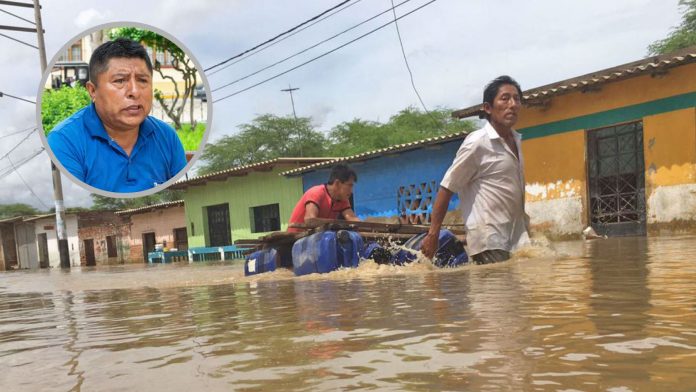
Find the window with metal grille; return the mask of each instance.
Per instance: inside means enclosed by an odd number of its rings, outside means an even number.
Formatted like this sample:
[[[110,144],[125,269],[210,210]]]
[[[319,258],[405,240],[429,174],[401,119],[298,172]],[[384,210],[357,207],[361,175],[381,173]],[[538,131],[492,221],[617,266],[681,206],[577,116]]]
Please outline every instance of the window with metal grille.
[[[406,224],[429,224],[432,206],[438,187],[436,181],[432,181],[400,186],[397,192],[397,202],[400,222]]]
[[[250,208],[251,213],[252,233],[275,231],[280,230],[279,204],[272,204],[253,207]]]
[[[107,249],[107,253],[108,257],[117,257],[116,238],[115,236],[108,236],[106,237]]]

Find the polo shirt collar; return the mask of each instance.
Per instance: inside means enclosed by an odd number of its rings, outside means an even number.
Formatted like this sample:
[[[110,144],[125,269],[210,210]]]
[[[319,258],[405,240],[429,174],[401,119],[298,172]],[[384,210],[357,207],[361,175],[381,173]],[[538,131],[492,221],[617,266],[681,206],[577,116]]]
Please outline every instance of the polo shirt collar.
[[[91,136],[101,138],[110,142],[111,138],[106,131],[102,121],[99,117],[94,103],[92,102],[86,109],[84,116],[84,119],[86,127]],[[154,131],[153,127],[147,126],[147,116],[144,121],[140,125],[138,134],[144,137],[148,136]]]

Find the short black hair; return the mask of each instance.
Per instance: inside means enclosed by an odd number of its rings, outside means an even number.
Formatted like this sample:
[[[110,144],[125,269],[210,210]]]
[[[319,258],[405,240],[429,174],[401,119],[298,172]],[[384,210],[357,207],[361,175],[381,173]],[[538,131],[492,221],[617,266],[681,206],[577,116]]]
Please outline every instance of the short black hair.
[[[89,79],[95,86],[97,83],[97,76],[107,70],[109,60],[112,58],[139,58],[144,60],[149,71],[152,75],[153,67],[150,58],[146,50],[139,42],[126,38],[115,38],[117,39],[102,44],[93,52],[89,62]]]
[[[328,184],[333,184],[337,180],[341,182],[346,182],[353,178],[354,182],[358,181],[357,175],[353,169],[344,164],[337,164],[332,168],[329,179]]]
[[[498,93],[501,86],[506,85],[513,85],[517,89],[521,98],[522,92],[520,84],[511,77],[507,75],[503,75],[498,77],[491,81],[485,86],[483,94],[483,102],[492,105],[494,100]],[[488,114],[484,112],[482,115],[482,118],[488,118]]]

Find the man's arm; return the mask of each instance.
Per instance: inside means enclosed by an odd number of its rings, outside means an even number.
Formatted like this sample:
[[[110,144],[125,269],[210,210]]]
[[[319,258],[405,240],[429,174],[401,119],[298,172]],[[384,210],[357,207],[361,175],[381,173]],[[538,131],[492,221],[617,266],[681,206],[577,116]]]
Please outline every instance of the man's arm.
[[[357,217],[355,213],[352,209],[353,208],[349,208],[345,210],[342,213],[343,216],[346,221],[361,221],[361,219]]]
[[[430,228],[422,243],[421,252],[428,258],[432,259],[438,247],[440,229],[448,208],[453,192],[448,189],[441,186],[438,191],[431,214],[431,221]]]
[[[316,218],[319,216],[319,209],[317,205],[315,203],[311,202],[307,202],[305,205],[305,214],[304,218],[305,222],[309,219]]]

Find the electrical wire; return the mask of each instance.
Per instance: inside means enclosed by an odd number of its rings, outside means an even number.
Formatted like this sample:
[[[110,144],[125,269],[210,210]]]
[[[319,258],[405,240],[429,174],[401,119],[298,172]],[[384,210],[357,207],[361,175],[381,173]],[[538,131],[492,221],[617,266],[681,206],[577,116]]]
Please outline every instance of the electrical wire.
[[[11,153],[17,148],[32,135],[33,132],[29,133],[19,142],[0,158],[0,160],[4,159],[9,156],[10,152]],[[36,130],[36,128],[33,129]]]
[[[35,25],[35,22],[17,15],[8,11],[1,9],[0,8],[0,12],[7,14],[19,19],[27,22],[33,25]]]
[[[255,84],[222,97],[213,101],[213,103],[221,101],[266,83],[315,61],[343,48],[395,22],[394,21],[390,21],[360,36],[337,47],[331,50],[287,70],[275,75]],[[397,20],[401,19],[433,3],[438,0],[432,0],[397,18]]]
[[[13,168],[15,173],[16,173],[27,188],[30,192],[43,206],[46,210],[50,209],[33,190],[25,180],[21,174],[14,165],[9,157],[8,158],[8,159]]]
[[[399,26],[397,20],[398,20],[394,4],[394,0],[390,0],[392,5],[392,10],[394,17],[394,23],[401,50],[405,64],[409,74],[410,78],[411,85],[426,114],[439,126],[440,122],[433,116],[427,108],[421,96],[416,87],[414,80],[413,74],[408,61],[404,47],[402,38],[400,32]]]
[[[283,59],[244,76],[238,79],[220,86],[210,91],[212,92],[217,91],[229,86],[237,83],[264,71],[291,59],[335,38],[373,20],[386,13],[392,11],[392,9],[388,9],[355,25],[319,42],[308,47]],[[406,0],[395,6],[398,7],[412,0]]]
[[[22,44],[33,48],[38,50],[38,47],[34,45],[28,43],[15,38],[2,33],[0,33],[0,36],[4,37],[11,40],[15,41]]]
[[[207,74],[207,76],[211,76],[231,66],[247,59],[257,54],[262,52],[267,49],[272,47],[277,44],[307,29],[324,20],[357,4],[363,0],[358,0],[354,2],[347,5],[343,8],[337,10],[332,13],[328,14],[323,17],[304,27],[300,29],[295,31],[288,35],[278,40],[273,42],[266,46],[256,51],[223,66]]]
[[[12,95],[0,91],[0,97],[4,97],[5,96],[19,100],[29,103],[34,104],[36,104],[37,103],[23,98],[22,98]]]
[[[42,152],[46,150],[42,147],[40,150],[36,151],[29,156],[23,158],[18,161],[15,162],[15,167],[19,167],[30,160],[42,153]],[[13,172],[11,165],[9,166],[3,167],[0,171],[0,180]]]
[[[2,135],[0,135],[0,139],[1,139],[23,133],[27,131],[35,129],[35,127],[33,126],[17,131],[8,134]]]
[[[351,1],[352,0],[345,0],[340,3],[307,20],[289,29],[262,43],[255,46],[254,47],[227,59],[208,68],[204,69],[204,71],[208,71],[219,66],[223,65],[232,60],[261,47],[276,40],[285,35],[286,35],[308,23],[309,23],[334,10],[338,8]]]

